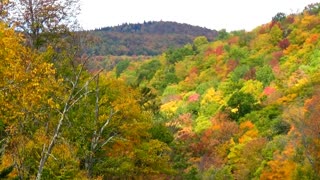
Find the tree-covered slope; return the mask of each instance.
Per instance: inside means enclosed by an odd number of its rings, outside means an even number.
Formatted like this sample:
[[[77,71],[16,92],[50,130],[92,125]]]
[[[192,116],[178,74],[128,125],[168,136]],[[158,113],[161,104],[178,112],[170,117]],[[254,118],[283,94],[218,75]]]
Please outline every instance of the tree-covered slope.
[[[174,133],[174,141],[170,144],[173,151],[173,166],[178,173],[176,177],[196,179],[320,179],[320,145],[319,141],[320,127],[319,115],[320,107],[319,101],[320,97],[320,12],[319,4],[314,4],[305,8],[302,13],[287,15],[280,13],[273,17],[271,22],[260,26],[250,32],[238,31],[231,32],[218,40],[209,43],[205,37],[197,37],[193,43],[178,49],[169,51],[147,61],[126,63],[126,67],[118,65],[108,76],[116,75],[128,83],[150,88],[156,94],[161,102],[158,121],[166,125]]]
[[[260,26],[250,32],[238,31],[227,33],[222,31],[216,40],[212,41],[202,35],[182,47],[168,50],[159,56],[145,57],[121,58],[110,56],[110,64],[116,67],[110,71],[104,69],[107,64],[102,64],[90,73],[86,68],[98,63],[87,63],[90,59],[84,51],[88,44],[88,39],[78,32],[74,33],[68,27],[68,21],[57,22],[58,29],[52,27],[51,17],[60,17],[61,9],[69,9],[78,8],[71,1],[38,0],[42,3],[21,3],[21,11],[16,11],[12,1],[4,1],[1,7],[0,42],[0,179],[7,179],[264,179],[320,179],[320,123],[319,119],[320,105],[320,3],[308,5],[302,13],[287,15],[280,13],[274,16],[271,22]],[[30,16],[34,17],[32,23],[23,23],[27,31],[19,32],[9,25],[30,21]],[[72,13],[63,12],[64,18],[72,20]],[[18,19],[9,18],[11,13],[20,13]],[[102,61],[102,57],[98,57],[95,61]],[[43,3],[53,5],[48,8]],[[31,11],[36,8],[42,11]]]
[[[191,43],[194,38],[198,36],[206,36],[209,40],[213,40],[217,35],[217,31],[197,26],[172,22],[159,21],[161,22],[145,22],[141,24],[123,24],[118,26],[112,27],[107,27],[90,31],[88,33],[99,40],[95,43],[94,43],[92,47],[87,50],[88,54],[104,56],[107,55],[158,55],[160,54],[169,48],[175,48],[183,46],[184,44]]]

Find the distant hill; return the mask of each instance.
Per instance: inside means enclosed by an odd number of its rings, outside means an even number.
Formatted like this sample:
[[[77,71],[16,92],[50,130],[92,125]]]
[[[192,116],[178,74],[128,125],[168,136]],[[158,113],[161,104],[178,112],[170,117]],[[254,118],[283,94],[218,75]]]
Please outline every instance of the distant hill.
[[[91,48],[87,50],[87,53],[93,55],[98,55],[102,56],[109,55],[150,55],[157,55],[169,48],[177,48],[182,46],[188,43],[192,43],[193,39],[198,36],[206,36],[208,40],[213,40],[217,36],[218,32],[215,30],[211,30],[206,28],[173,22],[158,21],[160,22],[148,22],[133,24],[128,24],[126,23],[118,26],[110,27],[106,27],[89,31],[89,34],[97,38],[98,38],[98,42]]]

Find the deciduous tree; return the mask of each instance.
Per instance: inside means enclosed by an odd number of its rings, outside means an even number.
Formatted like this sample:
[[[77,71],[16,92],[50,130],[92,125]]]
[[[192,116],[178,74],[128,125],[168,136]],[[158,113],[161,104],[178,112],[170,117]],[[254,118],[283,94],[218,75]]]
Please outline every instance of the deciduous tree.
[[[40,48],[43,44],[51,41],[57,38],[56,36],[59,35],[64,34],[70,30],[68,29],[74,28],[76,23],[76,16],[79,11],[78,0],[12,0],[13,5],[8,11],[8,23],[16,27],[18,31],[23,31],[27,35],[30,45],[36,48]],[[60,38],[63,36],[57,36]]]

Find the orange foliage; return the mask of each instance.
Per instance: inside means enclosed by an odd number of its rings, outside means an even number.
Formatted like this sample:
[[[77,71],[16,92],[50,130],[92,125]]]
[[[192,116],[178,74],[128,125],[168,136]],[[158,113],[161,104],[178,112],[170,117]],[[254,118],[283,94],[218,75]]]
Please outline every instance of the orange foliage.
[[[310,37],[307,38],[306,41],[307,44],[314,44],[318,42],[319,38],[319,34],[311,34]]]
[[[230,45],[237,44],[238,43],[240,38],[238,37],[240,36],[235,36],[231,37],[228,41],[229,46]]]
[[[272,160],[274,161],[269,161],[268,164],[270,168],[270,171],[268,172],[263,172],[263,173],[260,177],[261,180],[284,180],[291,179],[292,174],[296,167],[295,163],[291,161],[287,160]]]
[[[243,130],[250,129],[254,128],[254,124],[250,121],[246,121],[240,124],[240,129]]]
[[[264,180],[268,180],[281,179],[281,180],[292,179],[292,176],[295,171],[296,167],[296,163],[290,159],[294,156],[295,150],[295,144],[296,143],[292,142],[285,147],[285,149],[281,152],[276,151],[274,155],[275,156],[274,160],[269,161],[268,164],[268,168],[261,174],[260,179]]]
[[[227,73],[229,73],[235,69],[238,65],[239,64],[238,61],[230,59],[231,60],[228,60],[226,64],[227,64]]]

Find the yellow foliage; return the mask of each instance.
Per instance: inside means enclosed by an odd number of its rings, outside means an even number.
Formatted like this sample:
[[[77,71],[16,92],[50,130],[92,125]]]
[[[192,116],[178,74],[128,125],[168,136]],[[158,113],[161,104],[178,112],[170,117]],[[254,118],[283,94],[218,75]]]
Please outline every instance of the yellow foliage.
[[[282,32],[281,28],[278,27],[280,26],[274,25],[270,31],[270,37],[271,35],[270,39],[271,45],[272,43],[275,47],[277,45],[282,38],[282,36],[283,32]]]
[[[8,154],[4,154],[1,159],[0,170],[2,170],[14,164],[14,158]],[[8,179],[13,179],[17,177],[18,173],[16,169],[14,169],[13,172],[12,172],[8,175]]]
[[[260,81],[254,80],[247,80],[249,81],[245,81],[244,85],[241,89],[240,91],[253,95],[255,98],[255,99],[259,101],[259,98],[261,94],[263,91],[263,85]]]
[[[254,39],[251,43],[251,48],[257,50],[257,51],[261,51],[261,53],[256,53],[259,54],[265,54],[263,53],[270,51],[273,47],[271,43],[270,45],[270,42],[271,38],[272,38],[270,34],[266,33],[264,34],[259,34],[256,39]]]
[[[290,43],[296,44],[298,45],[302,45],[309,36],[309,32],[305,31],[304,30],[300,28],[296,28],[294,31],[293,30],[289,36],[289,39]]]
[[[312,15],[307,14],[305,13],[301,21],[301,28],[305,29],[305,30],[309,31],[314,28],[320,24],[320,20],[318,16]]]
[[[286,96],[279,98],[277,101],[278,104],[285,104],[293,101],[298,95],[294,93],[295,94],[289,94]]]
[[[301,48],[296,44],[291,44],[283,51],[284,55],[288,55],[295,52],[299,50]]]
[[[238,108],[234,108],[232,109],[231,110],[232,113],[236,113],[240,110]]]
[[[40,109],[45,106],[56,107],[55,103],[48,96],[49,93],[56,94],[59,87],[58,82],[55,77],[55,70],[52,64],[50,63],[43,62],[43,59],[46,54],[37,54],[22,45],[23,41],[22,37],[14,32],[14,30],[7,28],[4,24],[0,24],[0,57],[1,61],[0,68],[0,78],[0,105],[1,109],[0,118],[6,123],[13,121],[16,121],[20,118],[24,118],[26,114],[35,113],[37,117],[40,117]]]
[[[21,35],[17,33],[12,29],[1,23],[0,24],[0,88],[0,120],[5,124],[7,124],[6,129],[7,135],[9,139],[7,148],[3,157],[3,165],[13,164],[15,162],[16,166],[20,166],[20,175],[27,175],[30,168],[37,169],[36,164],[26,166],[26,162],[40,158],[41,152],[43,147],[43,143],[48,143],[47,131],[43,129],[38,129],[39,125],[46,124],[51,127],[52,120],[48,118],[51,110],[59,108],[59,104],[53,99],[58,96],[64,98],[61,87],[62,79],[58,79],[53,64],[48,62],[49,55],[51,54],[50,49],[46,52],[38,53],[24,46],[24,41]],[[16,175],[16,167],[14,171],[10,176]],[[29,134],[32,133],[32,138]]]
[[[215,89],[213,88],[209,88],[206,92],[202,98],[201,103],[200,101],[201,106],[206,106],[212,103],[224,104],[223,96],[221,92],[219,91],[215,91]]]
[[[169,102],[165,104],[164,104],[160,107],[160,111],[170,117],[171,116],[173,116],[176,112],[176,111],[182,102],[180,101],[172,101],[170,102]]]

